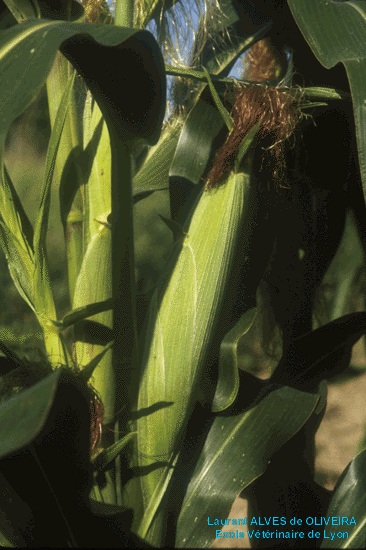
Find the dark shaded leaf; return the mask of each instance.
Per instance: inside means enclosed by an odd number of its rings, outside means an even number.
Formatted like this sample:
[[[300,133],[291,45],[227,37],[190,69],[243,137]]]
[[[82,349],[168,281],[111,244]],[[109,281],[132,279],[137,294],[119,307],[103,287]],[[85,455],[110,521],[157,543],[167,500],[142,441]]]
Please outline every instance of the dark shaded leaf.
[[[0,507],[13,527],[18,526],[19,535],[25,538],[27,545],[42,546],[68,546],[68,542],[73,543],[75,524],[71,527],[70,517],[76,513],[89,486],[89,459],[90,435],[89,398],[87,388],[68,372],[63,369],[59,369],[40,382],[0,404],[0,427],[1,449],[0,472],[21,499],[30,506],[31,516],[21,517],[12,500],[6,496]],[[2,525],[0,530],[13,542],[11,532]]]
[[[146,198],[156,191],[154,190],[147,190],[149,191],[145,191],[139,192],[134,195],[133,196],[133,203],[136,204],[140,201]],[[164,188],[162,189],[166,189],[168,188]]]
[[[182,222],[185,215],[190,209],[200,189],[199,183],[208,163],[214,152],[213,148],[214,140],[225,126],[219,111],[207,100],[200,98],[190,113],[183,127],[170,169],[169,174],[170,199],[172,219]],[[209,92],[203,96],[210,96]]]
[[[13,368],[17,368],[16,367],[21,365],[22,361],[21,360],[16,353],[11,350],[1,341],[0,342],[0,351],[6,356],[6,360],[4,357],[4,364],[7,362],[14,365]],[[7,374],[5,373],[8,372],[6,368],[5,369],[0,368],[0,371],[1,375]]]
[[[159,216],[161,219],[165,224],[172,232],[174,236],[174,240],[175,239],[180,236],[183,237],[187,234],[183,231],[183,226],[177,222],[173,220],[171,220],[159,214]]]
[[[113,329],[103,324],[96,321],[81,321],[76,324],[74,328],[75,340],[78,341],[94,345],[101,345],[103,346],[111,342],[114,338],[114,334]]]
[[[3,0],[13,15],[16,19],[18,23],[20,23],[29,18],[40,18],[41,16],[38,1],[36,0],[32,2],[28,0]]]
[[[271,379],[275,383],[290,385],[304,391],[314,391],[321,380],[326,379],[341,373],[348,367],[352,347],[366,330],[366,313],[360,312],[344,316],[296,339],[290,345],[286,355],[279,363]]]
[[[86,385],[65,369],[59,369],[43,380],[0,405],[0,433],[1,445],[0,476],[3,489],[0,506],[0,530],[14,546],[75,547],[149,547],[129,531],[132,518],[132,511],[114,507],[101,510],[97,503],[90,504],[88,497],[93,481],[90,453],[90,398]]]
[[[366,122],[364,105],[366,100],[365,90],[366,86],[366,58],[364,46],[364,38],[366,30],[366,6],[364,2],[359,0],[352,1],[304,0],[289,0],[289,5],[297,24],[318,60],[328,69],[334,67],[337,63],[342,62],[346,69],[352,95],[358,147],[358,151],[364,151],[366,142]],[[360,168],[365,198],[366,196],[366,163],[363,155],[359,155]]]
[[[157,142],[164,117],[166,93],[164,65],[162,56],[155,40],[150,32],[105,25],[90,25],[65,21],[56,22],[45,19],[30,19],[1,33],[0,49],[4,55],[1,74],[6,90],[0,90],[3,100],[1,106],[1,134],[4,140],[11,123],[31,103],[43,86],[51,68],[56,54],[59,49],[81,74],[97,101],[107,122],[122,139],[133,139],[145,141],[152,144]],[[129,86],[125,86],[124,74],[135,74]],[[108,63],[95,63],[95,59],[102,59],[108,57]],[[116,67],[115,76],[111,78],[110,67]],[[141,96],[141,90],[147,91]],[[123,66],[123,71],[116,69]]]
[[[93,462],[93,467],[94,471],[102,471],[106,466],[112,462],[119,453],[121,453],[128,443],[133,437],[136,432],[130,432],[124,437],[97,455]]]

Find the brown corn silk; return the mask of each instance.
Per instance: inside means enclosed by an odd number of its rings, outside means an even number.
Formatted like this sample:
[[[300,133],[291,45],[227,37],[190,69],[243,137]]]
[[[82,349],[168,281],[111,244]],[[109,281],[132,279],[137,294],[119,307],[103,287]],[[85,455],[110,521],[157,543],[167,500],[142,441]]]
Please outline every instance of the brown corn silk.
[[[269,168],[269,173],[273,179],[274,187],[287,187],[283,184],[285,175],[286,164],[284,154],[284,148],[285,144],[293,134],[296,127],[304,115],[299,108],[301,97],[290,94],[290,90],[258,83],[278,79],[282,70],[281,63],[271,43],[270,37],[266,37],[258,42],[251,48],[246,57],[245,68],[245,79],[254,83],[242,85],[236,92],[234,96],[234,103],[231,113],[233,120],[233,128],[221,149],[217,152],[213,166],[206,180],[206,189],[211,189],[219,186],[224,175],[228,173],[231,169],[240,145],[252,128],[261,120],[262,123],[257,134],[257,145],[265,138],[267,147],[263,147],[263,151],[261,168]]]
[[[240,145],[252,128],[260,121],[262,122],[257,134],[257,145],[265,137],[271,144],[263,148],[262,167],[271,166],[274,187],[284,187],[283,183],[286,165],[284,154],[284,145],[293,134],[296,127],[304,115],[299,108],[300,99],[277,87],[271,87],[260,84],[248,84],[237,91],[234,105],[231,112],[233,120],[233,128],[222,147],[216,154],[213,166],[207,178],[206,189],[208,190],[219,186],[224,175],[228,173],[231,169]]]

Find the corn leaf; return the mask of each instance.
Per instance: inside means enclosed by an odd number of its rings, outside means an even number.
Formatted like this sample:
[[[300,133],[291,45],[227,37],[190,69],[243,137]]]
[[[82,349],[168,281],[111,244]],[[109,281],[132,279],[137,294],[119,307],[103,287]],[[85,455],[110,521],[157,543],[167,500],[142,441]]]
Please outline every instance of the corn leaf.
[[[47,352],[50,357],[62,354],[61,343],[50,320],[57,318],[56,310],[50,281],[48,260],[46,246],[46,240],[51,198],[51,187],[58,149],[65,120],[76,73],[73,76],[66,87],[56,118],[52,131],[48,147],[41,201],[36,220],[34,230],[34,265],[33,292],[36,312],[45,333],[45,339]]]
[[[251,406],[242,413],[223,417],[216,417],[203,447],[189,483],[178,522],[176,546],[186,548],[194,547],[209,548],[216,537],[216,527],[208,524],[208,517],[227,518],[232,504],[241,491],[264,472],[272,455],[284,445],[306,422],[318,403],[319,395],[302,392],[286,387],[273,386],[265,391],[270,395],[258,399],[259,403]]]
[[[349,210],[346,215],[346,222],[343,237],[337,252],[332,261],[326,274],[324,282],[331,285],[334,289],[334,295],[328,309],[327,322],[330,322],[341,317],[349,311],[349,300],[350,294],[358,273],[362,268],[364,261],[364,257],[362,245],[359,237],[354,217]]]
[[[224,126],[224,123],[217,109],[200,97],[188,116],[182,129],[172,162],[169,173],[170,178],[184,178],[194,184],[198,184],[210,157],[213,140]],[[186,162],[188,157],[191,162]]]
[[[1,32],[0,47],[1,72],[0,95],[2,99],[0,109],[0,151],[3,151],[5,138],[12,121],[23,112],[34,99],[44,85],[53,65],[58,49],[84,74],[90,89],[105,106],[109,114],[114,116],[114,123],[125,136],[132,139],[141,137],[153,143],[157,141],[164,114],[159,108],[161,98],[161,94],[165,94],[165,87],[159,87],[159,92],[149,106],[152,116],[146,116],[146,112],[138,105],[136,91],[141,89],[144,70],[128,89],[123,85],[124,77],[117,67],[115,73],[117,81],[110,78],[105,78],[106,64],[91,62],[91,56],[86,51],[86,44],[90,47],[95,47],[103,57],[106,46],[112,47],[109,54],[116,57],[116,62],[111,65],[118,67],[128,56],[125,49],[118,46],[134,37],[138,43],[144,42],[144,49],[140,44],[141,54],[147,64],[151,61],[153,55],[159,56],[159,61],[154,65],[153,78],[147,84],[147,89],[154,85],[163,73],[163,65],[161,55],[157,45],[151,34],[146,31],[142,31],[106,25],[96,25],[66,21],[54,21],[46,19],[31,19]],[[119,109],[122,103],[129,106],[134,105],[135,116],[128,118],[121,116]],[[84,43],[72,40],[74,36],[84,36]],[[129,96],[121,98],[119,91],[122,87]],[[106,97],[113,97],[113,101],[106,103]],[[96,81],[101,86],[94,90]]]
[[[235,171],[239,172],[240,168],[240,164],[242,160],[246,154],[253,141],[253,139],[259,129],[260,125],[261,127],[261,119],[248,133],[240,145],[238,151],[237,156],[235,160]]]
[[[111,310],[113,306],[111,297],[110,299],[80,307],[72,310],[65,315],[61,321],[57,321],[53,320],[54,325],[61,330],[63,330],[87,318],[100,313]]]
[[[366,197],[366,161],[364,153],[366,146],[366,112],[364,107],[366,100],[366,54],[364,46],[364,41],[366,33],[366,7],[363,1],[357,0],[344,2],[328,0],[289,0],[289,5],[297,24],[318,60],[327,68],[331,68],[339,62],[344,63],[350,86],[353,103],[361,175],[362,179],[364,196]]]
[[[1,208],[0,206],[1,217],[7,226],[18,239],[26,251],[31,255],[33,254],[33,228],[19,198],[6,167],[3,162],[2,171],[2,193],[0,193]]]
[[[212,406],[212,412],[219,412],[224,410],[230,406],[236,398],[238,392],[239,386],[238,364],[237,357],[237,346],[241,337],[248,332],[253,324],[257,312],[257,308],[252,308],[243,315],[238,322],[225,337],[222,342],[220,348],[219,371],[219,377]]]
[[[341,317],[293,340],[286,353],[279,362],[271,379],[278,383],[304,389],[304,391],[314,391],[320,381],[340,374],[348,367],[352,348],[366,330],[366,312],[356,312]]]
[[[147,155],[141,167],[134,176],[133,181],[133,194],[135,198],[139,193],[167,188],[169,183],[169,170],[179,138],[182,125],[182,121],[178,118],[166,126],[163,131],[157,144],[149,148]]]
[[[2,490],[2,506],[0,510],[0,547],[26,547],[26,541],[20,530],[9,525],[9,519],[4,509],[4,501],[7,501],[8,505],[12,506],[14,511],[16,510],[18,517],[24,517],[28,519],[28,522],[32,517],[32,512],[30,506],[22,499],[19,496],[1,472],[0,473],[0,479]],[[5,531],[14,543],[12,544],[5,535]]]
[[[10,274],[19,293],[32,309],[32,310],[36,312],[33,294],[32,283],[34,268],[34,264],[33,255],[26,251],[13,233],[7,227],[1,220],[0,223],[0,241],[7,261]]]
[[[115,443],[103,451],[94,459],[93,464],[94,471],[101,471],[117,457],[122,451],[126,446],[128,442],[132,439],[136,432],[130,432],[125,436]]]
[[[102,351],[98,354],[85,366],[83,368],[79,374],[80,378],[84,380],[84,382],[88,382],[93,374],[93,373],[95,369],[99,364],[103,356],[111,349],[113,345],[113,341],[108,343]]]
[[[0,404],[0,430],[1,438],[0,459],[25,447],[37,436],[44,426],[49,413],[55,399],[57,387],[62,382],[70,382],[68,373],[63,369],[57,369],[41,381],[29,388],[22,391]]]
[[[29,18],[37,18],[41,17],[39,7],[37,2],[33,3],[26,0],[6,0],[6,4],[9,9],[18,22],[19,23]]]
[[[210,90],[216,106],[222,117],[226,125],[228,130],[231,131],[233,127],[233,119],[224,106],[220,98],[218,93],[215,88],[208,72],[204,66],[203,71],[207,79],[209,88]]]
[[[3,534],[3,533],[0,532],[0,546],[3,547],[14,547]]]
[[[329,517],[346,517],[349,522],[354,521],[348,525],[345,524],[341,527],[324,530],[328,536],[322,540],[321,548],[361,548],[365,546],[366,536],[366,514],[365,510],[366,492],[366,450],[362,450],[350,463],[344,471],[338,481],[334,489],[333,494],[326,516]],[[340,537],[335,531],[339,532],[344,536]],[[337,536],[332,538],[330,531]]]

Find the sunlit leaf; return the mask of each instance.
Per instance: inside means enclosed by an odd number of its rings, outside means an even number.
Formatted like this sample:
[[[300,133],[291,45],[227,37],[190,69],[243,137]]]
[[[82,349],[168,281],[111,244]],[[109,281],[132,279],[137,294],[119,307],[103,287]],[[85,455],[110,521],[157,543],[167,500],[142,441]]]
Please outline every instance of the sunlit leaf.
[[[216,417],[211,428],[194,470],[187,489],[178,523],[176,546],[187,548],[196,547],[209,548],[216,537],[216,527],[208,524],[208,517],[227,518],[234,499],[247,486],[264,472],[272,455],[284,445],[305,423],[317,404],[319,396],[315,394],[309,394],[286,387],[280,388],[273,386],[268,395],[242,413],[223,417]]]

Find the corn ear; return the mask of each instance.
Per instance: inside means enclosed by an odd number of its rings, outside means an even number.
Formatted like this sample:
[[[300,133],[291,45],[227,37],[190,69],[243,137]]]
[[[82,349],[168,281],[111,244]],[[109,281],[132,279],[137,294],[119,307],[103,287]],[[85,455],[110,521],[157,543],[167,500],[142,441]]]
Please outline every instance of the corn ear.
[[[225,184],[211,191],[203,191],[175,244],[164,274],[154,294],[150,308],[141,368],[138,404],[139,417],[134,428],[137,432],[137,465],[143,467],[155,465],[156,469],[140,478],[144,507],[138,530],[139,536],[144,537],[152,544],[159,543],[160,527],[156,524],[151,531],[155,514],[173,470],[172,466],[177,457],[177,449],[191,409],[198,396],[198,385],[222,304],[239,234],[245,217],[249,214],[250,174],[250,156],[244,171],[230,174]],[[155,409],[149,414],[140,414],[151,407]],[[161,468],[158,467],[157,461],[161,461]]]

